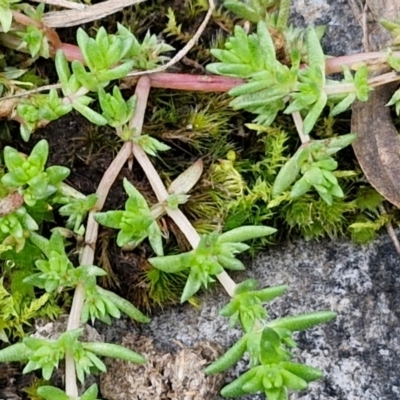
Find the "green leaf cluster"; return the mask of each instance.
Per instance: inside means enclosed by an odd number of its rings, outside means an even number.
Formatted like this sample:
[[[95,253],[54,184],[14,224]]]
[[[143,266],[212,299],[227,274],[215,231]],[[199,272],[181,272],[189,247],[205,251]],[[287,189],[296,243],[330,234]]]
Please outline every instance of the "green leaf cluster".
[[[30,55],[34,58],[40,56],[45,58],[49,58],[50,54],[50,50],[48,40],[46,36],[44,31],[39,29],[33,25],[27,25],[25,32],[17,32],[17,35],[21,37],[22,41],[18,49],[25,48],[29,51]],[[42,2],[41,6],[44,8],[44,4]]]
[[[122,26],[119,26],[119,31],[122,36],[132,38],[132,44],[126,56],[126,58],[133,61],[133,68],[141,70],[150,70],[156,68],[159,64],[169,60],[169,57],[161,54],[173,51],[173,47],[160,40],[156,35],[151,35],[150,32],[147,32],[141,44],[135,36]]]
[[[296,53],[292,54],[292,69],[277,61],[274,43],[265,23],[260,21],[257,26],[257,33],[248,35],[241,27],[235,26],[234,36],[230,37],[225,44],[225,50],[211,49],[212,55],[223,62],[208,64],[207,69],[212,73],[248,79],[249,82],[231,89],[228,93],[236,98],[229,104],[235,109],[244,109],[259,115],[254,121],[259,124],[269,125],[275,120],[277,113],[285,108],[286,98],[296,87],[298,70],[300,59]]]
[[[95,38],[90,38],[82,28],[77,31],[77,40],[85,62],[86,67],[80,62],[76,60],[71,63],[72,75],[63,53],[59,51],[56,57],[56,66],[64,95],[70,96],[76,93],[82,87],[89,91],[98,92],[101,106],[103,110],[103,116],[87,107],[91,101],[90,97],[83,95],[76,96],[71,103],[74,108],[92,122],[99,125],[109,124],[114,127],[123,125],[128,121],[134,112],[136,101],[135,96],[125,102],[116,86],[112,95],[106,94],[103,89],[112,81],[125,77],[133,68],[144,68],[156,66],[160,62],[166,59],[161,53],[173,49],[158,40],[154,35],[147,34],[141,45],[129,30],[118,24],[118,31],[116,35],[108,34],[103,26],[98,30]]]
[[[119,319],[121,316],[121,311],[136,321],[143,323],[148,323],[150,320],[134,306],[128,301],[124,299],[112,292],[104,289],[96,285],[94,280],[91,282],[85,281],[85,300],[81,315],[81,322],[85,323],[90,320],[94,323],[97,319],[111,326],[111,317]]]
[[[58,210],[61,216],[68,217],[68,219],[66,222],[66,227],[72,229],[76,233],[82,235],[84,234],[84,227],[82,224],[88,212],[93,209],[97,201],[97,194],[92,194],[81,198],[75,198],[61,197],[57,203],[65,204]]]
[[[290,197],[294,198],[302,196],[312,188],[316,190],[321,197],[327,204],[331,205],[333,201],[333,197],[343,197],[343,192],[333,171],[337,168],[338,164],[331,156],[341,149],[347,146],[356,138],[352,133],[338,137],[316,141],[311,141],[299,148],[297,152],[286,162],[278,174],[274,183],[272,191],[273,196],[278,196],[288,188],[296,181],[291,190]],[[297,182],[296,179],[300,172],[302,176]]]
[[[216,231],[207,235],[203,235],[197,247],[190,252],[161,257],[150,258],[149,261],[154,267],[162,271],[170,273],[177,273],[185,270],[190,269],[189,275],[181,297],[181,303],[191,298],[203,285],[206,289],[210,283],[214,282],[213,276],[217,275],[223,272],[224,268],[232,270],[244,270],[245,268],[242,262],[236,258],[236,255],[249,249],[249,246],[241,242],[254,238],[266,236],[276,232],[273,228],[261,226],[244,226],[219,235]]]
[[[368,79],[368,69],[365,65],[357,69],[353,77],[353,75],[347,66],[343,66],[344,79],[340,82],[329,80],[328,91],[330,87],[340,87],[341,84],[351,84],[354,88],[349,92],[336,95],[331,95],[329,98],[329,102],[331,106],[330,116],[335,116],[347,110],[356,99],[364,102],[368,100],[369,92],[373,89],[369,86]]]
[[[40,272],[35,273],[25,278],[24,282],[44,289],[48,292],[61,291],[65,288],[74,288],[79,282],[83,282],[88,285],[95,281],[95,276],[103,276],[107,273],[102,269],[95,266],[80,266],[75,268],[66,254],[64,240],[59,230],[54,230],[49,240],[35,233],[31,234],[30,239],[43,253],[46,259],[40,259],[35,262],[36,267]]]
[[[133,351],[118,345],[112,344],[93,342],[81,342],[77,339],[82,335],[83,328],[63,332],[57,340],[42,339],[31,337],[24,338],[23,342],[12,345],[0,351],[0,362],[24,361],[28,361],[22,373],[28,373],[38,369],[42,370],[43,379],[50,380],[54,370],[65,356],[66,352],[71,352],[76,363],[76,368],[77,376],[81,383],[84,383],[86,376],[90,374],[95,370],[105,372],[106,366],[98,356],[102,356],[118,358],[132,362],[139,363],[144,363],[145,359],[140,355]]]
[[[287,290],[287,286],[280,286],[258,290],[257,289],[258,282],[254,279],[249,279],[237,285],[235,289],[235,294],[231,301],[220,310],[220,315],[230,318],[230,327],[233,327],[239,321],[244,331],[248,332],[252,331],[257,321],[262,322],[267,318],[267,313],[262,304],[272,300],[281,295]]]
[[[96,221],[102,225],[115,229],[120,229],[117,238],[117,243],[120,247],[124,246],[135,247],[148,237],[150,244],[157,255],[163,255],[162,236],[161,231],[157,223],[152,216],[150,209],[145,199],[135,187],[125,178],[123,182],[125,190],[129,197],[125,204],[125,210],[96,213],[94,217]]]
[[[124,100],[120,91],[117,86],[114,86],[112,94],[108,94],[102,88],[98,90],[100,106],[103,112],[102,115],[107,121],[109,125],[115,128],[120,127],[126,124],[131,119],[135,112],[136,108],[137,97],[135,95],[126,101]]]
[[[96,38],[91,38],[81,27],[77,32],[77,41],[87,67],[90,71],[87,71],[81,62],[74,60],[71,65],[72,70],[78,82],[84,87],[91,91],[97,91],[99,88],[104,87],[112,80],[119,79],[126,76],[131,70],[133,66],[133,61],[122,61],[127,54],[131,47],[133,42],[133,35],[129,36],[124,33],[122,36],[119,31],[117,35],[109,35],[103,26],[97,31]]]
[[[22,0],[0,0],[0,24],[2,28],[2,30],[6,33],[10,30],[12,22],[12,11],[13,5],[20,2]]]
[[[141,136],[136,136],[132,138],[133,143],[135,143],[139,145],[146,153],[152,156],[157,156],[159,151],[166,151],[170,149],[171,148],[167,145],[152,137],[148,135],[139,135]]]
[[[45,400],[72,400],[69,395],[68,397],[65,392],[58,388],[51,386],[45,385],[37,388],[37,394],[41,396]],[[77,400],[101,400],[97,399],[98,393],[98,389],[96,384],[92,384]]]
[[[66,103],[59,97],[56,89],[51,89],[48,95],[37,94],[33,95],[27,99],[21,99],[17,107],[17,112],[23,121],[23,122],[20,126],[20,133],[23,140],[28,141],[32,132],[38,127],[41,121],[52,121],[57,119],[64,115],[68,114],[72,109],[71,105]]]
[[[78,277],[78,269],[75,269],[65,252],[65,246],[63,238],[60,232],[56,230],[52,234],[49,240],[35,233],[31,233],[30,239],[43,253],[46,259],[40,259],[35,262],[36,267],[40,272],[35,273],[25,278],[25,282],[46,290],[48,293],[56,291],[60,292],[64,288],[71,288],[76,285]]]
[[[208,64],[207,68],[211,73],[246,79],[246,83],[235,87],[228,92],[236,98],[229,104],[235,109],[243,109],[258,115],[255,119],[255,123],[268,126],[272,124],[281,110],[288,115],[299,111],[304,117],[302,132],[307,135],[311,132],[324,109],[329,102],[332,108],[331,114],[335,115],[346,110],[356,98],[366,102],[368,94],[371,89],[368,84],[368,71],[366,67],[359,68],[354,77],[348,69],[344,68],[345,79],[340,83],[327,80],[325,74],[325,56],[320,43],[320,36],[315,28],[308,28],[305,35],[305,60],[308,66],[300,68],[300,63],[303,58],[302,38],[297,31],[291,35],[290,58],[290,67],[277,58],[274,42],[266,22],[250,17],[251,4],[229,1],[229,7],[248,9],[250,20],[258,21],[256,33],[247,33],[239,26],[235,26],[234,35],[228,38],[225,44],[225,49],[212,49],[210,53],[221,62]],[[331,94],[330,86],[335,86],[335,94]]]
[[[49,148],[47,141],[43,139],[36,144],[30,155],[26,158],[13,148],[6,146],[4,150],[4,159],[8,172],[1,178],[1,182],[8,188],[15,188],[23,195],[24,201],[28,206],[34,206],[38,200],[46,200],[57,191],[57,187],[69,174],[69,169],[61,166],[53,166],[45,169],[45,165],[47,161]]]
[[[288,400],[288,390],[302,390],[308,388],[308,383],[322,377],[322,372],[318,369],[291,361],[292,357],[290,349],[295,347],[296,343],[292,338],[293,332],[310,328],[318,324],[329,321],[335,317],[335,313],[324,311],[277,319],[271,322],[254,324],[226,353],[206,368],[205,373],[210,374],[219,373],[229,368],[241,359],[246,352],[250,355],[250,369],[234,381],[223,388],[220,394],[224,397],[236,397],[261,392],[265,394],[268,399]],[[263,301],[268,301],[281,294],[287,288],[281,287],[262,289],[255,295],[258,300],[264,297]],[[252,281],[247,281],[240,287],[238,295],[246,293],[250,294],[256,283]],[[221,313],[226,313],[226,307],[233,307],[234,300],[222,309]]]
[[[0,254],[11,250],[15,250],[15,252],[20,252],[25,247],[26,239],[30,232],[40,229],[35,220],[30,216],[25,207],[21,207],[7,215],[0,217],[0,227],[1,233],[0,237],[2,240],[0,247]]]
[[[58,199],[57,195],[63,180],[69,175],[69,168],[59,166],[45,167],[49,150],[47,141],[41,140],[34,147],[30,155],[26,157],[13,148],[6,146],[4,150],[4,159],[6,170],[2,175],[0,184],[1,188],[0,201],[2,213],[0,220],[0,254],[13,249],[18,253],[23,250],[30,232],[38,230],[40,223],[51,215],[50,211],[52,206],[57,203]],[[72,200],[65,197],[64,203]]]

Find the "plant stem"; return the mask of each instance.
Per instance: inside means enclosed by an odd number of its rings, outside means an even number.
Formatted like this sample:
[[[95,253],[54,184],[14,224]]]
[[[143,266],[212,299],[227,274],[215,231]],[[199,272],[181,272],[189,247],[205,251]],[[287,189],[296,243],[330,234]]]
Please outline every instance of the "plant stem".
[[[393,71],[388,73],[387,73],[374,77],[369,80],[369,84],[371,87],[375,87],[392,82],[400,80],[400,77],[397,71]]]
[[[390,221],[386,224],[386,228],[389,235],[398,254],[399,256],[400,254],[400,243],[395,231]],[[379,210],[382,216],[387,215],[387,212],[384,206],[385,205],[380,205],[379,208]]]
[[[164,203],[168,196],[168,193],[160,177],[147,155],[139,145],[133,143],[133,153],[136,159],[144,171],[155,194],[159,203]],[[200,241],[200,237],[198,233],[182,211],[180,209],[174,210],[167,208],[167,214],[176,224],[185,236],[192,247],[195,249],[198,245]],[[228,274],[224,270],[224,272],[216,276],[225,289],[229,296],[233,297],[236,284]]]
[[[292,113],[292,117],[294,121],[296,128],[297,132],[302,143],[303,144],[304,144],[310,141],[310,136],[304,134],[303,125],[303,121],[300,112],[297,111],[297,112]]]
[[[400,77],[396,71],[391,71],[393,72],[386,73],[372,78],[368,80],[369,86],[374,87],[380,86],[388,83],[400,80]],[[344,94],[349,93],[356,92],[356,86],[352,83],[343,83],[335,85],[327,85],[324,89],[327,95],[340,94]]]
[[[353,70],[357,69],[363,65],[366,65],[371,68],[381,69],[382,66],[387,66],[387,54],[380,52],[369,52],[365,53],[361,53],[337,57],[328,58],[325,62],[325,71],[327,75],[343,72],[342,66],[344,65]],[[392,54],[396,57],[400,57],[400,52],[395,50]]]
[[[208,0],[209,6],[207,13],[204,19],[199,27],[195,33],[192,37],[181,50],[179,50],[176,55],[170,59],[167,63],[152,70],[142,71],[136,71],[132,72],[127,76],[136,76],[148,74],[150,73],[161,72],[165,70],[179,62],[182,58],[186,56],[186,55],[196,43],[205,29],[212,16],[215,7],[214,0]]]
[[[118,176],[123,166],[132,154],[132,143],[126,142],[122,147],[117,155],[103,176],[96,192],[98,196],[95,208],[89,213],[85,239],[85,246],[81,255],[80,264],[84,266],[93,264],[95,248],[98,234],[98,224],[94,218],[94,214],[102,209],[109,191],[112,185]],[[136,111],[131,124],[135,131],[140,133],[142,129],[144,117],[144,112],[150,89],[150,80],[146,77],[140,78],[136,88],[136,92],[138,99]],[[84,283],[82,282],[76,286],[71,309],[68,321],[67,330],[75,329],[79,327],[81,313],[84,301]],[[78,397],[78,392],[76,380],[76,374],[73,354],[66,352],[65,361],[66,370],[65,377],[67,395],[74,397]]]
[[[197,75],[173,73],[161,73],[150,74],[149,76],[151,80],[151,86],[155,88],[162,88],[180,90],[210,92],[226,92],[233,88],[246,82],[244,79],[234,78],[212,75]],[[128,77],[123,79],[123,87],[130,87],[136,84],[137,78],[132,78]]]

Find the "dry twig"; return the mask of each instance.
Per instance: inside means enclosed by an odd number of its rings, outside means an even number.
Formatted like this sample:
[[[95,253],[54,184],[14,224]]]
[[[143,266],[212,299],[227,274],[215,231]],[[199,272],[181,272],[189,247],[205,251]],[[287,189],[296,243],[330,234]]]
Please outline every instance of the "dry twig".
[[[146,71],[139,71],[128,73],[127,77],[137,76],[152,73],[165,71],[168,68],[177,63],[184,57],[185,57],[190,50],[196,43],[200,37],[207,25],[212,15],[212,13],[215,7],[214,0],[209,0],[209,8],[204,20],[194,35],[182,49],[166,64],[155,69]]]
[[[92,6],[88,6],[83,10],[67,10],[47,13],[43,15],[42,22],[47,26],[52,28],[69,27],[78,25],[100,19],[119,11],[123,8],[146,1],[144,0],[109,0]]]
[[[74,2],[67,0],[32,0],[33,2],[44,3],[50,5],[58,6],[64,8],[79,10],[83,10],[88,7],[87,6],[83,4]]]

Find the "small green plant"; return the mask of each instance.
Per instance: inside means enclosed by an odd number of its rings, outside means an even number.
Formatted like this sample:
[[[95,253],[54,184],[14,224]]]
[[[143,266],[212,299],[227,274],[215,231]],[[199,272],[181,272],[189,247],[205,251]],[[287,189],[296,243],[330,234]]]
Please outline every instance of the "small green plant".
[[[129,197],[126,203],[124,211],[109,211],[105,213],[97,213],[95,216],[96,221],[105,226],[120,230],[117,237],[117,243],[120,247],[124,246],[135,247],[148,237],[151,245],[156,254],[163,255],[162,238],[160,229],[151,213],[146,201],[140,193],[136,190],[134,186],[125,179],[123,185]]]
[[[254,127],[259,126],[259,131],[273,123],[279,112],[293,115],[303,145],[287,163],[277,176],[273,191],[273,196],[278,196],[294,182],[300,171],[304,176],[294,184],[289,197],[294,198],[302,195],[313,188],[328,204],[332,204],[332,196],[343,197],[343,191],[340,187],[334,172],[337,167],[336,161],[329,156],[334,152],[328,148],[328,142],[310,140],[309,135],[326,106],[330,106],[332,116],[347,110],[356,99],[366,101],[370,90],[367,67],[360,67],[354,76],[346,66],[343,67],[344,79],[340,83],[327,79],[325,71],[325,56],[321,47],[317,32],[311,27],[307,31],[304,49],[291,45],[289,66],[278,59],[273,39],[269,30],[271,25],[267,17],[259,18],[258,11],[262,5],[257,0],[248,5],[239,2],[227,1],[227,6],[242,16],[246,15],[249,20],[257,23],[256,33],[247,34],[240,26],[235,26],[234,35],[226,40],[225,49],[212,49],[212,54],[221,62],[209,64],[206,68],[213,73],[238,78],[244,78],[248,82],[230,89],[229,94],[234,97],[230,104],[234,109],[245,109],[257,115]],[[348,135],[340,139],[343,143],[335,152],[350,144],[355,139],[355,135]],[[317,151],[319,156],[309,156],[310,152]],[[306,68],[301,67],[302,62],[308,63]],[[268,5],[274,6],[274,1]]]
[[[110,316],[120,318],[120,311],[143,322],[148,322],[147,318],[130,303],[116,295],[101,288],[96,285],[96,277],[105,275],[105,271],[95,266],[84,266],[74,267],[67,256],[63,236],[56,229],[48,240],[35,232],[38,228],[38,222],[25,210],[35,206],[47,207],[47,202],[54,204],[52,200],[63,200],[63,212],[70,217],[69,223],[80,229],[82,221],[96,202],[97,196],[89,196],[78,199],[72,198],[72,202],[68,203],[66,194],[71,191],[65,187],[61,188],[62,182],[70,171],[66,168],[54,166],[45,169],[48,153],[48,143],[42,139],[34,148],[29,156],[25,157],[12,148],[6,147],[4,151],[6,171],[1,180],[5,191],[11,191],[6,198],[8,208],[3,207],[5,216],[0,219],[1,230],[6,237],[3,242],[5,257],[14,243],[16,251],[22,252],[26,249],[33,254],[28,244],[34,245],[42,254],[35,262],[37,272],[32,273],[23,279],[23,283],[43,289],[47,292],[40,298],[27,305],[19,313],[13,298],[3,289],[2,297],[4,317],[0,332],[3,341],[8,341],[9,332],[13,333],[15,328],[16,336],[23,337],[22,325],[27,324],[49,300],[51,294],[74,288],[81,283],[85,285],[86,296],[82,321],[99,319],[110,324]],[[83,383],[85,374],[91,374],[93,367],[105,372],[105,366],[96,355],[121,357],[136,362],[145,362],[142,357],[133,352],[122,355],[122,350],[116,345],[81,343],[77,340],[83,330],[69,330],[56,341],[30,338],[24,338],[22,343],[14,344],[0,351],[0,360],[4,362],[29,360],[24,373],[37,369],[42,369],[43,376],[46,380],[50,379],[54,368],[58,367],[59,361],[65,357],[66,352],[71,351],[76,363],[76,369],[79,380]]]
[[[313,187],[327,204],[331,205],[334,197],[343,197],[343,192],[333,171],[337,168],[338,164],[331,156],[352,142],[356,136],[352,134],[348,134],[339,137],[317,141],[312,141],[308,142],[301,147],[290,160],[286,162],[276,177],[272,190],[272,195],[276,197],[289,188],[301,172],[302,176],[293,186],[290,193],[291,198],[299,197],[305,194]]]
[[[30,337],[24,339],[22,343],[18,343],[10,346],[0,352],[0,362],[29,361],[23,371],[25,373],[38,369],[42,370],[43,379],[50,380],[54,369],[58,367],[59,363],[65,356],[66,352],[71,352],[76,360],[76,366],[78,378],[83,384],[86,375],[91,373],[91,369],[95,368],[100,371],[105,372],[106,368],[104,364],[98,357],[98,355],[103,356],[120,358],[126,360],[137,363],[144,363],[145,359],[138,354],[121,346],[94,342],[80,342],[78,339],[84,329],[79,329],[75,330],[70,330],[62,334],[57,340],[41,339]]]
[[[225,354],[206,368],[205,373],[210,374],[222,372],[234,365],[247,352],[250,357],[250,369],[234,381],[223,388],[221,392],[223,397],[235,397],[262,392],[270,399],[288,399],[288,390],[302,390],[308,388],[308,383],[322,377],[322,371],[310,366],[291,362],[292,356],[290,349],[296,347],[296,343],[292,338],[292,332],[303,330],[330,320],[335,317],[335,313],[329,312],[310,313],[292,317],[280,318],[270,322],[264,322],[267,314],[262,304],[271,300],[280,295],[286,290],[286,286],[281,286],[257,290],[257,280],[247,280],[238,285],[235,290],[235,294],[230,303],[221,309],[220,314],[230,318],[231,325],[240,322],[245,333]]]
[[[190,269],[189,275],[181,297],[181,302],[185,302],[196,293],[203,285],[206,289],[209,283],[214,282],[213,276],[221,274],[225,268],[231,270],[244,270],[245,268],[242,262],[236,258],[236,255],[248,249],[250,247],[241,242],[248,239],[269,235],[275,232],[274,228],[249,226],[238,228],[235,230],[219,235],[215,232],[209,235],[204,235],[195,249],[187,253],[176,255],[153,258],[149,260],[153,266],[162,271],[170,273],[177,273],[186,269]]]

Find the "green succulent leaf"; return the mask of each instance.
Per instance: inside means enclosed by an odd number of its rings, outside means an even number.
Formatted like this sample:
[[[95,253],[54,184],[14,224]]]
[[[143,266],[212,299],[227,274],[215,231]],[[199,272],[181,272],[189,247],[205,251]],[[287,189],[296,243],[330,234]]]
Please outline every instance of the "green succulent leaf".
[[[355,74],[354,81],[355,86],[356,90],[356,95],[358,100],[365,102],[368,100],[369,94],[368,96],[369,92],[373,89],[369,86],[368,81],[368,74],[369,72],[367,66],[364,65],[357,70]]]
[[[325,56],[321,45],[320,40],[315,29],[311,27],[312,28],[308,28],[306,39],[307,52],[308,64],[311,66],[320,68],[323,72],[325,69]]]
[[[206,367],[205,372],[208,375],[214,374],[222,372],[226,370],[235,364],[241,359],[245,352],[247,347],[247,341],[248,339],[246,335],[244,335],[230,348],[219,358],[210,365]]]
[[[19,362],[23,361],[28,360],[32,352],[24,343],[17,343],[0,350],[0,362],[4,363],[5,362]]]
[[[239,295],[247,292],[256,290],[258,286],[258,281],[255,279],[248,279],[236,285],[234,293],[235,295]]]
[[[309,382],[320,379],[323,375],[322,371],[316,368],[307,365],[296,363],[286,361],[280,363],[281,367],[302,379],[307,382]]]
[[[275,180],[273,185],[272,192],[273,198],[279,195],[291,186],[296,179],[300,172],[300,165],[299,160],[302,154],[305,154],[307,150],[301,147],[283,166],[280,170]]]
[[[288,287],[285,285],[279,285],[281,286],[276,286],[250,292],[252,294],[258,298],[262,303],[271,301],[277,297],[282,295],[285,291],[286,292]]]
[[[91,122],[96,125],[102,126],[107,124],[107,119],[103,117],[103,116],[92,109],[88,107],[84,104],[82,103],[86,102],[83,98],[84,96],[77,99],[72,103],[72,107],[76,110]]]
[[[221,243],[233,242],[233,243],[246,241],[248,240],[266,236],[270,235],[276,232],[276,229],[274,228],[263,226],[244,226],[222,233],[219,237],[218,242]]]
[[[40,386],[37,390],[37,394],[46,400],[70,400],[70,398],[65,392],[58,388],[52,386],[48,386],[46,385],[44,386]]]
[[[150,258],[149,261],[154,267],[162,271],[170,273],[177,273],[189,267],[185,262],[185,258],[180,255],[169,255],[171,256],[156,257]]]
[[[224,387],[222,389],[220,393],[223,397],[230,398],[236,398],[248,394],[243,388],[244,385],[255,377],[257,370],[253,368],[243,374],[235,380]]]
[[[278,328],[282,328],[287,329],[291,331],[298,331],[307,329],[319,324],[327,322],[331,320],[336,317],[336,313],[328,311],[322,311],[316,312],[303,314],[296,316],[286,317],[278,319],[268,323],[267,326],[274,329]]]
[[[96,384],[93,384],[81,395],[80,400],[97,400],[98,392],[98,388]]]
[[[135,320],[142,323],[146,323],[150,322],[150,319],[138,310],[133,304],[112,292],[104,289],[98,286],[96,288],[98,293],[103,297],[109,299],[119,310],[123,312],[130,317]]]
[[[250,22],[256,23],[260,21],[261,17],[254,8],[247,4],[236,1],[225,1],[224,3],[224,7],[225,7],[242,18]]]
[[[183,303],[195,295],[200,289],[203,283],[206,286],[208,283],[213,281],[212,279],[207,276],[206,278],[206,282],[197,276],[196,271],[192,270],[190,273],[183,290],[180,300],[181,303]]]
[[[142,356],[135,352],[122,346],[114,344],[95,342],[87,342],[82,344],[84,349],[93,353],[100,356],[115,358],[132,362],[142,364],[146,363],[146,359]]]

